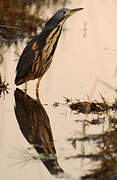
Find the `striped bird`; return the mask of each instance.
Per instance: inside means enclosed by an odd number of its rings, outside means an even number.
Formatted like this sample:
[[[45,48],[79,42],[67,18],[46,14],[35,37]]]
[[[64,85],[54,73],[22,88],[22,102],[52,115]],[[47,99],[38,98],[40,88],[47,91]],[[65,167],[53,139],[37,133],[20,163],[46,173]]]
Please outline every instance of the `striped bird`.
[[[84,8],[71,9],[63,8],[59,10],[48,20],[48,21],[40,34],[32,39],[27,45],[24,49],[17,65],[16,69],[16,73],[15,84],[18,85],[25,83],[25,91],[27,88],[27,81],[36,79],[37,77],[38,79],[36,86],[36,89],[37,91],[40,83],[40,81],[41,79],[45,73],[48,69],[52,61],[53,56],[63,27],[63,25],[66,19],[76,12],[81,10]]]

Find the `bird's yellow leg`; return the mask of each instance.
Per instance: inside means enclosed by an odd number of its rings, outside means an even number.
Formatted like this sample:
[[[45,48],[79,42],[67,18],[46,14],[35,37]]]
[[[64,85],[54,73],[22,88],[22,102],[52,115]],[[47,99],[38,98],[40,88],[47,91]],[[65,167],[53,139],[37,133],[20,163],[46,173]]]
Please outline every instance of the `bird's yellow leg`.
[[[27,80],[25,80],[25,90],[27,90]]]
[[[41,75],[39,78],[38,76],[38,80],[36,86],[36,92],[38,90],[40,83],[40,81],[42,77]]]
[[[38,101],[39,99],[39,94],[38,90],[40,83],[40,81],[42,77],[41,75],[38,79],[36,86],[36,96]]]

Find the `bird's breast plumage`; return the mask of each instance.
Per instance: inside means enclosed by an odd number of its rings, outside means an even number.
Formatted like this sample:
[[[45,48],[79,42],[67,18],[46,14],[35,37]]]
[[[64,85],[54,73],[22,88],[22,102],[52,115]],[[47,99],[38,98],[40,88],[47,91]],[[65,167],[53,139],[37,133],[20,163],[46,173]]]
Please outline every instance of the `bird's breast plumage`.
[[[58,40],[60,36],[62,29],[62,27],[61,26],[57,26],[47,37],[45,40],[45,44],[42,49],[41,52],[41,56],[39,64],[39,74],[37,75],[41,75],[45,73],[48,69],[52,61],[53,56],[58,42]]]

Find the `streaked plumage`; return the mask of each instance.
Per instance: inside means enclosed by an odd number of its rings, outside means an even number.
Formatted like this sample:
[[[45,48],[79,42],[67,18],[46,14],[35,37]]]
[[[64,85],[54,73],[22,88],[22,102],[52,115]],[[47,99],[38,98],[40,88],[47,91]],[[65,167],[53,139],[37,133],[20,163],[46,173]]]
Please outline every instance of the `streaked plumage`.
[[[82,10],[84,8],[74,9],[72,10],[65,8],[58,10],[49,20],[46,24],[41,33],[37,36],[32,39],[27,45],[23,51],[23,52],[19,60],[18,64],[16,68],[16,73],[15,84],[18,85],[19,85],[25,82],[25,83],[29,80],[33,80],[37,78],[38,78],[38,80],[36,88],[38,88],[40,80],[45,73],[48,69],[52,61],[53,56],[62,30],[63,25],[66,19],[74,13],[74,12]]]

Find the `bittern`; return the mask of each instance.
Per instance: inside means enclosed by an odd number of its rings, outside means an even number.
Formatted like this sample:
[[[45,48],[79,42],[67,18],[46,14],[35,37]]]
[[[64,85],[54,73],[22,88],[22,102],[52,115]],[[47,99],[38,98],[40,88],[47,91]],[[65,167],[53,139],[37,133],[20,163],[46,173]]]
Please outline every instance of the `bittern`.
[[[37,91],[40,83],[40,81],[41,79],[50,66],[58,41],[59,38],[63,27],[63,25],[67,18],[69,17],[76,12],[81,10],[84,8],[71,9],[63,8],[59,10],[48,20],[48,21],[45,25],[40,34],[32,39],[27,45],[24,49],[22,53],[16,68],[16,73],[15,84],[18,85],[25,83],[25,91],[27,88],[27,81],[36,79],[37,77],[38,79],[36,86],[36,89]]]

